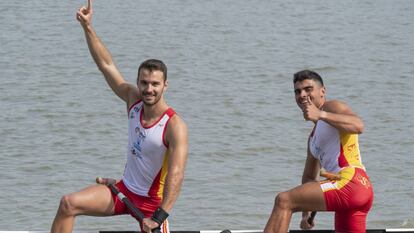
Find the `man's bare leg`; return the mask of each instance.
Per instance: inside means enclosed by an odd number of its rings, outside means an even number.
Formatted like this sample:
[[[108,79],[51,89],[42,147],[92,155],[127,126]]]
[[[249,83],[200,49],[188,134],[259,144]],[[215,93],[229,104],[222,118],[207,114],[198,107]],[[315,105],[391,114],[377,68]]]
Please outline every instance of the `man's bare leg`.
[[[298,186],[288,191],[280,193],[276,196],[274,207],[271,215],[264,230],[264,233],[286,233],[288,230],[292,214],[292,213],[300,211],[313,210],[326,210],[325,202],[323,193],[318,182],[310,182],[305,184]]]
[[[78,192],[73,193],[63,196],[61,199],[59,207],[51,228],[51,233],[72,233],[75,217],[78,215],[101,216],[108,216],[113,215],[114,211],[114,204],[110,190],[104,185],[94,185],[86,188]]]

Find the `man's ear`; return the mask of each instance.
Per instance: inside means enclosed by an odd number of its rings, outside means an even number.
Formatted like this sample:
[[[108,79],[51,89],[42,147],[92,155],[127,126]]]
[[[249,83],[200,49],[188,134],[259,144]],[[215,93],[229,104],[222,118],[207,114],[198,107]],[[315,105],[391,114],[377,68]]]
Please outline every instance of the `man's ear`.
[[[325,97],[326,93],[326,88],[324,85],[321,89],[321,96],[324,97]]]

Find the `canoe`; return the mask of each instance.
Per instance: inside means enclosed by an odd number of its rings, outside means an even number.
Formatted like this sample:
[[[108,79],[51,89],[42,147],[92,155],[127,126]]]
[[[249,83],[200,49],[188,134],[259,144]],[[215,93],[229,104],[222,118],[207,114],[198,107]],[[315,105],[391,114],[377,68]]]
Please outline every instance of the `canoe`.
[[[172,233],[262,233],[262,230],[223,230],[225,231],[217,230],[203,230],[199,231],[169,231]],[[385,233],[389,232],[396,233],[414,233],[414,228],[388,228],[386,229],[367,229],[366,232],[369,233]],[[290,230],[289,233],[334,233],[334,230],[328,230],[323,229],[321,230]],[[74,233],[142,233],[139,231],[93,231],[87,230],[89,231],[74,231]],[[0,231],[0,233],[49,233],[49,231]]]
[[[264,231],[260,230],[226,230],[222,231],[218,230],[202,230],[200,231],[169,231],[172,233],[261,233]],[[367,229],[366,232],[369,233],[385,233],[389,232],[398,233],[414,233],[414,228],[389,228],[387,229]],[[290,230],[289,233],[333,233],[336,231],[332,230]],[[99,233],[140,233],[140,231],[99,231]]]

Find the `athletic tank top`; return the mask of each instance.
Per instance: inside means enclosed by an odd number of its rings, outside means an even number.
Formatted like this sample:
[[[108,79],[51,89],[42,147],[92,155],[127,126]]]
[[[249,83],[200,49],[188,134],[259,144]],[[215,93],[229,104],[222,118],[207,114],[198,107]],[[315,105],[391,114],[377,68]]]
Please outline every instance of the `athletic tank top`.
[[[142,196],[162,198],[165,180],[167,174],[168,146],[164,140],[164,135],[170,118],[175,114],[174,110],[170,107],[153,125],[144,127],[141,122],[143,111],[143,104],[141,100],[131,107],[128,112],[129,120],[129,135],[127,155],[127,159],[123,177],[123,181],[127,188],[134,193]]]
[[[318,120],[309,139],[309,148],[312,155],[320,161],[322,168],[329,172],[337,173],[344,167],[352,166],[355,167],[359,167],[365,170],[361,160],[358,139],[358,134],[348,134],[342,133],[332,126],[322,120]]]

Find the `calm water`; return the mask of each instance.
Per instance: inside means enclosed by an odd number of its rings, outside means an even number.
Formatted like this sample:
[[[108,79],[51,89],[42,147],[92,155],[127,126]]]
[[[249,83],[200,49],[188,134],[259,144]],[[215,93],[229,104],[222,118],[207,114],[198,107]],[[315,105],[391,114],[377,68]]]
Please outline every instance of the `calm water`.
[[[366,131],[360,138],[363,160],[374,183],[375,201],[367,222],[369,228],[414,227],[414,161],[411,156],[414,149],[414,106],[414,1],[247,1],[225,0],[199,1],[182,0],[160,1],[124,1],[96,0],[95,5],[94,27],[109,49],[126,79],[134,83],[138,64],[148,58],[160,58],[168,64],[170,85],[165,98],[188,123],[190,136],[190,153],[184,185],[171,217],[172,230],[239,229],[262,229],[267,221],[276,193],[299,184],[306,154],[306,138],[313,124],[304,121],[294,101],[291,78],[294,72],[307,68],[315,69],[324,77],[328,90],[328,97],[347,101],[365,121]],[[75,18],[75,12],[85,1],[9,0],[0,2],[0,117],[0,230],[49,230],[61,196],[92,184],[96,176],[121,177],[124,166],[127,135],[126,107],[109,89],[90,57],[82,30]],[[136,230],[136,224],[128,215],[110,218],[78,217],[75,230]],[[319,212],[317,228],[333,228],[333,214]],[[291,226],[298,230],[299,214],[295,214]]]

